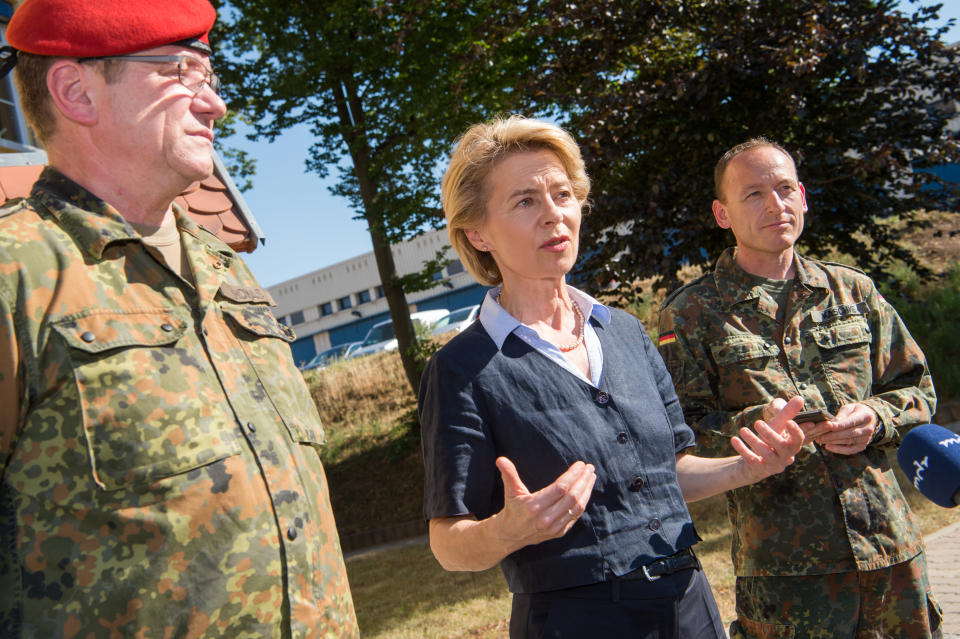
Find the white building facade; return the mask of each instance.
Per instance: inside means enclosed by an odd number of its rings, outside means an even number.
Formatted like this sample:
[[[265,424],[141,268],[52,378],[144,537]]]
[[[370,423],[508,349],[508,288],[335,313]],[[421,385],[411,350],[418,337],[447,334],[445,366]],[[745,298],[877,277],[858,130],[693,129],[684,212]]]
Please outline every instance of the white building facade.
[[[373,252],[369,252],[267,288],[278,305],[273,311],[278,319],[292,328],[298,336],[292,347],[295,361],[299,364],[309,361],[315,354],[335,345],[362,340],[372,325],[390,317]],[[407,294],[407,301],[411,312],[435,309],[452,310],[481,302],[487,288],[478,284],[464,268],[449,244],[446,228],[427,232],[410,240],[393,245],[392,250],[398,273],[402,275],[422,271],[424,262],[434,258],[438,250],[446,248],[446,256],[453,261],[437,277],[437,285],[425,291]]]

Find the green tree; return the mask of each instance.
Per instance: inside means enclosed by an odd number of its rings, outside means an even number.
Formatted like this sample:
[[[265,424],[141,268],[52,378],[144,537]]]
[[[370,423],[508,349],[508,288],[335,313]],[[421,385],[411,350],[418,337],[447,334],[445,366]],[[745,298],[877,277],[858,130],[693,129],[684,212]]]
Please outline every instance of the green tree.
[[[530,63],[522,47],[527,43],[504,29],[515,9],[490,2],[395,0],[336,0],[319,3],[308,0],[220,1],[218,27],[212,38],[218,46],[228,105],[249,117],[258,137],[270,140],[294,125],[308,123],[316,141],[305,164],[322,178],[332,169],[340,174],[332,193],[345,197],[368,225],[380,278],[393,320],[405,371],[413,390],[418,388],[421,368],[417,364],[416,340],[404,292],[424,278],[399,278],[389,244],[443,222],[437,199],[440,166],[456,137],[470,124],[511,106],[513,72]],[[495,49],[500,57],[495,67],[490,56]]]
[[[678,266],[711,262],[732,239],[712,221],[713,166],[726,149],[755,135],[765,135],[794,152],[811,208],[801,249],[817,257],[833,247],[850,254],[874,274],[897,258],[912,260],[896,246],[887,225],[874,224],[874,219],[897,215],[908,217],[917,207],[957,210],[958,189],[917,170],[960,160],[957,139],[946,127],[951,113],[941,107],[957,100],[960,83],[957,54],[938,39],[944,30],[928,30],[938,7],[901,14],[893,0],[784,0],[662,1],[599,0],[577,3],[546,0],[541,12],[550,18],[537,34],[550,48],[544,63],[522,88],[532,109],[548,104],[582,144],[594,184],[594,212],[584,220],[582,274],[595,287],[640,276],[659,276],[658,285],[675,285]]]

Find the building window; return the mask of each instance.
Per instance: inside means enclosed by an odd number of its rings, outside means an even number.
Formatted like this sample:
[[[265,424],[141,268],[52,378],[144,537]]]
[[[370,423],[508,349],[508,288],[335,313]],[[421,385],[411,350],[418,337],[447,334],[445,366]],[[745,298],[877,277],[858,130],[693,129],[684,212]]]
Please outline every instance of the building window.
[[[365,289],[356,293],[357,297],[358,305],[361,304],[367,303],[371,301],[371,295],[369,289]]]
[[[385,297],[385,293],[383,288],[381,285],[377,285],[379,286],[376,286],[376,295],[377,299],[379,299]]]
[[[449,264],[447,268],[447,272],[448,276],[452,276],[461,273],[465,270],[461,261],[459,260],[454,260]]]
[[[432,274],[432,278],[435,282],[439,281],[443,278],[443,274],[441,269],[440,271],[437,271]]]
[[[282,316],[277,318],[278,322],[286,326],[289,326],[289,322],[286,316]]]
[[[322,316],[326,316],[332,314],[334,311],[332,302],[326,302],[318,306],[321,317]]]
[[[303,311],[295,311],[290,314],[290,321],[293,326],[298,325],[304,323],[304,315]]]
[[[352,303],[349,295],[341,298],[337,299],[339,309],[342,310],[348,309],[352,307]]]

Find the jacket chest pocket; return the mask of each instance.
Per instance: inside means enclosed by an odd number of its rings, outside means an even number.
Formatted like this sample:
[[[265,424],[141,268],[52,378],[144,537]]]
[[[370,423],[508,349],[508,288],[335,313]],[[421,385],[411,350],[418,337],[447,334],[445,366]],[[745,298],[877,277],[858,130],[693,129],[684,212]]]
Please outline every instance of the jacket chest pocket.
[[[779,388],[794,386],[778,360],[780,350],[777,345],[766,341],[760,336],[746,334],[744,335],[730,335],[710,343],[710,351],[717,368],[718,389],[724,410],[739,410],[746,407],[768,402],[776,396]]]
[[[189,321],[173,312],[166,310],[127,312],[93,310],[56,321],[52,328],[68,345],[95,482],[103,488],[112,490],[150,482],[187,471],[241,452],[234,432],[232,414],[201,347],[188,333]]]
[[[862,315],[813,327],[809,332],[810,338],[816,347],[815,352],[821,366],[830,383],[847,397],[854,397],[857,393],[851,391],[857,388],[871,388],[870,380],[872,376],[871,355],[872,333],[868,322]]]
[[[254,369],[270,400],[289,431],[293,441],[308,445],[319,446],[325,441],[320,419],[314,402],[300,372],[295,366],[289,344],[295,339],[294,331],[277,321],[267,305],[223,303],[221,307],[224,315],[230,322],[250,364]]]

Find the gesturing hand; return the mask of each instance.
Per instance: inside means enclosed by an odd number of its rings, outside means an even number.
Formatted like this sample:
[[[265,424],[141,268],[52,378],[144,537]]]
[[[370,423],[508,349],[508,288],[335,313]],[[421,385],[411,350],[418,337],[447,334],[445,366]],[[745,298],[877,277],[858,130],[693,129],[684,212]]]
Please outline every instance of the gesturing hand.
[[[534,493],[530,492],[521,480],[514,464],[507,457],[499,457],[496,462],[504,484],[504,509],[496,516],[501,519],[499,533],[507,546],[520,547],[563,536],[583,513],[589,501],[596,478],[594,465],[578,461],[573,464],[551,484]]]
[[[743,471],[751,483],[782,471],[794,461],[794,457],[804,444],[804,433],[793,419],[803,407],[803,399],[797,395],[787,402],[776,400],[764,408],[764,416],[768,421],[757,420],[754,425],[755,432],[747,428],[740,428],[739,437],[732,437],[731,442],[734,449],[740,454]]]

